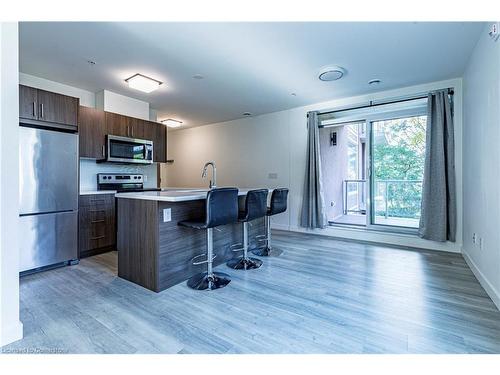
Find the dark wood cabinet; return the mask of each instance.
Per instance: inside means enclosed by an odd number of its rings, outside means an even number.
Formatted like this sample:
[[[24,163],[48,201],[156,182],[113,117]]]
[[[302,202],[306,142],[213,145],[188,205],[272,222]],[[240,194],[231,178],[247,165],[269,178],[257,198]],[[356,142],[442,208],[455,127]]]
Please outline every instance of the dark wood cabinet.
[[[154,143],[153,156],[155,162],[166,162],[167,158],[167,130],[165,125],[158,123],[151,123],[154,130],[154,134],[152,139]]]
[[[19,116],[21,119],[35,121],[35,124],[43,125],[43,123],[52,123],[67,128],[77,128],[78,124],[78,119],[79,99],[72,97],[21,85],[19,87]]]
[[[81,195],[79,201],[79,257],[82,258],[116,249],[116,234],[115,201],[114,194],[103,194]]]
[[[131,117],[109,112],[105,112],[106,114],[106,126],[108,134],[132,138],[143,139],[149,139],[145,137],[145,125],[146,121],[144,120]]]
[[[37,93],[37,89],[22,85],[19,85],[19,117],[25,119],[29,119],[36,120],[38,115],[37,114],[38,108]]]
[[[118,114],[109,112],[105,112],[105,119],[107,134],[111,134],[113,135],[127,137],[131,137],[130,126],[130,117],[125,116]]]
[[[79,113],[79,147],[80,157],[99,159],[105,158],[106,126],[106,119],[104,111],[88,107],[80,106]]]
[[[78,114],[79,100],[75,98],[46,91],[42,90],[38,90],[38,99],[39,105],[38,116],[39,120],[56,123],[77,126],[78,122]]]

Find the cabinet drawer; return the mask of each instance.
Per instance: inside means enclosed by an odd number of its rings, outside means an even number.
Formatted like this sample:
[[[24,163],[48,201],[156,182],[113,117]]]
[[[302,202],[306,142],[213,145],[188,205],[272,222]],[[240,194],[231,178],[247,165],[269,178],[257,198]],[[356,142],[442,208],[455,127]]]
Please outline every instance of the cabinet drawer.
[[[79,249],[80,257],[85,256],[92,255],[94,250],[110,248],[116,246],[115,201],[114,194],[97,194],[95,195],[84,195],[80,196],[79,217]]]
[[[114,193],[106,194],[79,195],[79,205],[80,209],[84,207],[94,207],[99,208],[100,206],[107,207],[111,205],[115,206],[114,205],[115,201]]]

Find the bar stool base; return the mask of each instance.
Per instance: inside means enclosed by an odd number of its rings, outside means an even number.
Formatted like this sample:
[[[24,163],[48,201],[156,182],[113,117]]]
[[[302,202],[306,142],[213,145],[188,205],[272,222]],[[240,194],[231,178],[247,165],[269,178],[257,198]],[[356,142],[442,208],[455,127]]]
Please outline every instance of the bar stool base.
[[[197,290],[212,290],[222,288],[229,284],[231,280],[229,275],[219,272],[213,272],[211,276],[209,277],[207,272],[203,272],[195,275],[190,278],[187,282],[188,287]]]
[[[243,269],[245,270],[252,269],[260,268],[263,262],[260,260],[256,258],[248,258],[240,257],[238,258],[232,259],[227,262],[227,266],[233,269]]]
[[[255,255],[264,257],[267,256],[273,256],[273,257],[281,255],[284,252],[280,249],[274,248],[270,248],[266,246],[266,247],[250,251]]]

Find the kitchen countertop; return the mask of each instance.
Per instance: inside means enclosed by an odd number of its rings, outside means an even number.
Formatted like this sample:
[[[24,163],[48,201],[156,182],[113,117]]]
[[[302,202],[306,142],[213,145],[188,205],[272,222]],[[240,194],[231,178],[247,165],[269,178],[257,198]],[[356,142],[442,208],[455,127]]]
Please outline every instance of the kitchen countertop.
[[[138,199],[147,200],[173,202],[181,202],[205,199],[209,190],[210,189],[196,188],[190,188],[181,189],[177,188],[169,189],[168,188],[160,191],[136,192],[120,193],[114,194],[116,198]],[[238,193],[239,196],[244,195],[251,189],[247,188],[241,188]]]
[[[115,190],[89,190],[85,191],[80,191],[79,195],[89,195],[106,194],[115,194],[118,192]]]

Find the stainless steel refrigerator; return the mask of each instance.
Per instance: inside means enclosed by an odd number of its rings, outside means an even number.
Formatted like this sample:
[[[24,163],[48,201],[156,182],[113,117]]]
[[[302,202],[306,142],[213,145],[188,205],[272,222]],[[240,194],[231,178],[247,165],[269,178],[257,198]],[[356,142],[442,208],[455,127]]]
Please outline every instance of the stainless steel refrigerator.
[[[19,149],[20,165],[20,252],[20,272],[31,270],[78,259],[78,137],[76,133],[27,127],[20,125],[20,145]]]

